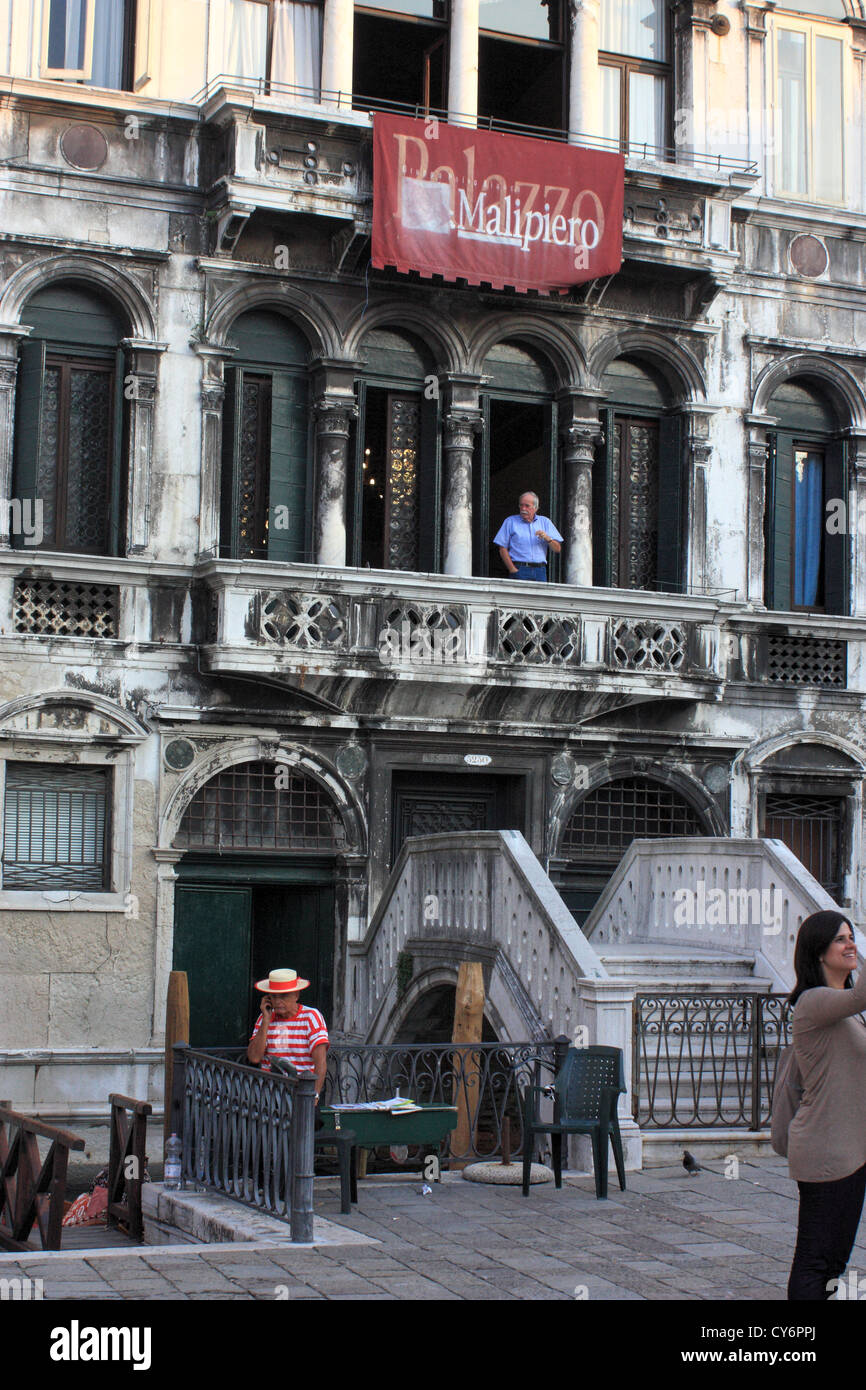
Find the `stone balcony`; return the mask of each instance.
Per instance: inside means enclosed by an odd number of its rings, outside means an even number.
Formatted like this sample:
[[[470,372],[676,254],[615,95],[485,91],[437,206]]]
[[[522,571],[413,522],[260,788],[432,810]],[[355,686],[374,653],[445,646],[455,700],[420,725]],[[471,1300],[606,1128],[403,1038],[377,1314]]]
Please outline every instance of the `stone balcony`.
[[[217,226],[216,251],[230,254],[248,218],[257,210],[324,216],[345,222],[341,269],[349,269],[359,253],[357,242],[369,238],[372,213],[371,113],[350,108],[348,95],[334,93],[334,102],[314,103],[303,89],[287,88],[265,94],[238,79],[220,76],[196,97],[211,141],[203,179],[211,215]],[[674,262],[693,276],[710,276],[714,285],[722,284],[736,262],[731,235],[731,204],[753,188],[759,172],[746,160],[707,155],[692,150],[660,151],[648,147],[634,150],[626,162],[624,229],[624,259],[669,266]],[[510,133],[559,138],[555,133],[514,128]]]

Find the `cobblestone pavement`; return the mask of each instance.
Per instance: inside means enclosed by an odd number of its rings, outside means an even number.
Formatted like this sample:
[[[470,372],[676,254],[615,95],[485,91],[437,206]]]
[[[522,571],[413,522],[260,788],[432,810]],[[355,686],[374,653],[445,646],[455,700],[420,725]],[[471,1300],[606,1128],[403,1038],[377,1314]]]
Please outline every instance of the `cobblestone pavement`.
[[[534,1187],[526,1200],[518,1187],[492,1187],[450,1177],[423,1196],[420,1180],[368,1180],[360,1185],[360,1203],[351,1216],[340,1216],[337,1183],[316,1183],[316,1214],[373,1238],[378,1244],[309,1248],[251,1245],[133,1247],[111,1251],[0,1258],[0,1279],[23,1275],[43,1281],[44,1298],[50,1300],[574,1300],[776,1300],[784,1298],[795,1233],[797,1194],[782,1159],[741,1160],[737,1180],[725,1179],[723,1161],[708,1162],[701,1173],[690,1178],[679,1165],[628,1175],[628,1190],[621,1194],[614,1178],[608,1201],[597,1202],[591,1178],[569,1178],[560,1193],[550,1184]],[[851,1267],[866,1271],[866,1244],[857,1245]]]

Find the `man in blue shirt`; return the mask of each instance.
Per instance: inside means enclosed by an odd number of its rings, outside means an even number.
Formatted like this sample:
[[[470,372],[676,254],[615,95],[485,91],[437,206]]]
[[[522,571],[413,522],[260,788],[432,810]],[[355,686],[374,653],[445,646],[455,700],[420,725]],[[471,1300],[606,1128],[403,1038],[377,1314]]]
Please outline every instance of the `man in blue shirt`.
[[[547,555],[549,550],[559,553],[563,538],[548,518],[537,515],[538,497],[532,492],[526,492],[518,499],[519,515],[508,516],[492,542],[498,546],[504,564],[510,575],[516,578],[547,582]]]

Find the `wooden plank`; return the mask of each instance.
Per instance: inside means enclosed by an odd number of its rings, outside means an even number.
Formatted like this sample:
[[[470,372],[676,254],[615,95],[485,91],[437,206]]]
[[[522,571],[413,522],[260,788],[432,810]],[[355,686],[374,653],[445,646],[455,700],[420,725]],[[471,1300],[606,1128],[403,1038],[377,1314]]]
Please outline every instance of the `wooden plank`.
[[[170,1138],[172,1121],[170,1101],[173,1085],[173,1047],[177,1042],[189,1043],[190,1014],[188,980],[187,973],[183,971],[171,971],[169,979],[166,1018],[165,1054],[164,1117],[164,1143]]]
[[[484,1005],[483,969],[481,963],[464,961],[459,966],[455,1000],[455,1007],[452,1040],[455,1044],[480,1044],[482,1037]],[[455,1077],[462,1077],[462,1082],[455,1085],[458,1114],[457,1123],[451,1142],[452,1153],[470,1155],[474,1136],[473,1111],[477,1111],[480,1078],[478,1053],[470,1050],[455,1055]],[[450,1161],[453,1168],[463,1168],[471,1159],[467,1157]]]

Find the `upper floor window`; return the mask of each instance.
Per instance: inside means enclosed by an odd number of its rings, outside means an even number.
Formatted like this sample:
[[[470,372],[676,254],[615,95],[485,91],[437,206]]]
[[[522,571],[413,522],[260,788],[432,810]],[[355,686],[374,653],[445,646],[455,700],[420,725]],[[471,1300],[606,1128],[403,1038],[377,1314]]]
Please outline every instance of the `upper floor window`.
[[[365,3],[355,6],[354,23],[353,88],[355,106],[361,108],[402,105],[422,111],[444,112],[447,105],[448,0],[384,0],[380,3]]]
[[[608,139],[617,141],[622,150],[639,156],[644,150],[651,155],[669,145],[671,81],[667,0],[606,0],[602,5],[599,42],[602,90],[603,132]]]
[[[844,202],[844,91],[843,40],[835,26],[803,23],[779,15],[776,32],[776,91],[777,141],[776,174],[777,192],[830,203]]]
[[[74,80],[91,86],[128,91],[135,85],[134,57],[136,44],[136,31],[149,22],[149,0],[48,0],[44,10],[42,73],[44,77]]]
[[[280,88],[289,87],[305,99],[318,101],[320,94],[322,47],[322,6],[318,3],[299,3],[295,0],[228,0],[226,11],[225,54],[223,71],[225,75],[258,82],[264,87],[272,82]]]
[[[309,352],[304,336],[280,314],[269,311],[250,311],[237,318],[230,335],[238,353],[226,371],[226,391],[223,415],[223,467],[221,496],[220,555],[231,558],[256,558],[283,561],[304,561],[307,553],[307,482],[309,425],[307,363]]]
[[[827,526],[834,502],[847,497],[845,444],[832,409],[820,392],[804,381],[788,381],[776,391],[767,409],[779,424],[770,436],[767,502],[767,605],[772,609],[847,612],[847,553],[845,536]]]
[[[560,131],[564,128],[566,103],[566,71],[563,23],[563,0],[481,0],[479,11],[479,73],[478,106],[479,116],[535,128]]]
[[[58,283],[41,291],[27,303],[23,319],[33,330],[22,344],[16,396],[13,483],[14,497],[34,506],[43,549],[102,555],[120,553],[124,490],[122,459],[124,439],[124,353],[120,343],[126,334],[121,320],[110,305],[79,285]]]

